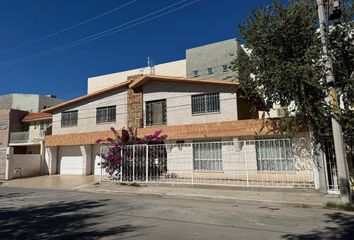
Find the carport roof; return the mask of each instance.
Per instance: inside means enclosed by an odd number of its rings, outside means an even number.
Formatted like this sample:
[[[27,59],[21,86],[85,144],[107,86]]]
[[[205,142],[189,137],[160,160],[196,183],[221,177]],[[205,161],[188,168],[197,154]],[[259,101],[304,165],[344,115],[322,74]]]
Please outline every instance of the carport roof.
[[[41,112],[37,113],[31,113],[25,116],[22,121],[24,122],[28,122],[41,120],[45,120],[50,119],[52,118],[52,114],[50,113]]]

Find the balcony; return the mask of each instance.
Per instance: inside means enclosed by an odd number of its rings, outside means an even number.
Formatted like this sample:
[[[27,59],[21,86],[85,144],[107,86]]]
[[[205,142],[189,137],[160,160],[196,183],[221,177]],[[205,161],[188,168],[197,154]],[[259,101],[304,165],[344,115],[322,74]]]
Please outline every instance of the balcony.
[[[39,130],[41,131],[31,132],[15,132],[11,133],[10,138],[10,145],[17,145],[36,144],[40,144],[40,142],[44,140],[45,136],[45,131],[43,130]]]

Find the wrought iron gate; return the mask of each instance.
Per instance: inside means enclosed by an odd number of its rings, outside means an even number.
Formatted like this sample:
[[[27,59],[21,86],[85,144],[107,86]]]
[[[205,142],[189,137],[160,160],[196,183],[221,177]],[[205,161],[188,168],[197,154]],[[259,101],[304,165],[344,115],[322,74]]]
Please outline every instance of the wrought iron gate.
[[[132,145],[128,146],[124,146],[122,149],[122,155],[121,178],[122,181],[131,182],[141,182],[145,181],[158,180],[163,174],[167,172],[167,153],[164,145]]]
[[[326,171],[327,182],[328,190],[331,191],[339,191],[339,184],[336,159],[334,145],[332,136],[327,136],[323,138],[322,142],[324,154]],[[346,143],[346,156],[348,163],[350,173],[351,173],[352,176],[354,172],[354,137],[347,137]]]

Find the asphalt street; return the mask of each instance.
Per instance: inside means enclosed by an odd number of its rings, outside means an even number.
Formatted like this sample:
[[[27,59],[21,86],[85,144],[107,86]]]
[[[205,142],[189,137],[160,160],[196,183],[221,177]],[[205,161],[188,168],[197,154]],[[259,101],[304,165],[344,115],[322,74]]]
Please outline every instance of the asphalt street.
[[[354,214],[316,208],[299,208],[291,206],[206,200],[172,198],[143,195],[129,195],[88,193],[76,191],[27,189],[0,187],[0,239],[155,239],[288,239],[354,239]]]

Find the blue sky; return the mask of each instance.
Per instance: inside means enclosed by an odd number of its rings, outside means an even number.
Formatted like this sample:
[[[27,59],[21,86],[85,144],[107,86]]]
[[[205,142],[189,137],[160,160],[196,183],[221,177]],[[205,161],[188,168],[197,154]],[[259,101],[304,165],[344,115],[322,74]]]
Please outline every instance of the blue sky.
[[[272,0],[201,0],[177,11],[114,34],[70,48],[50,54],[38,54],[42,57],[31,58],[39,53],[56,48],[125,23],[180,1],[176,0],[126,0],[51,0],[1,0],[0,14],[0,95],[10,93],[26,93],[53,94],[64,99],[68,99],[86,94],[87,78],[100,75],[146,66],[147,56],[151,56],[156,64],[185,58],[185,49],[223,40],[235,37],[239,37],[238,26],[256,7],[269,4]],[[130,4],[116,11],[77,27],[39,41],[35,40],[69,27],[130,2]],[[186,0],[175,7],[194,1]]]

